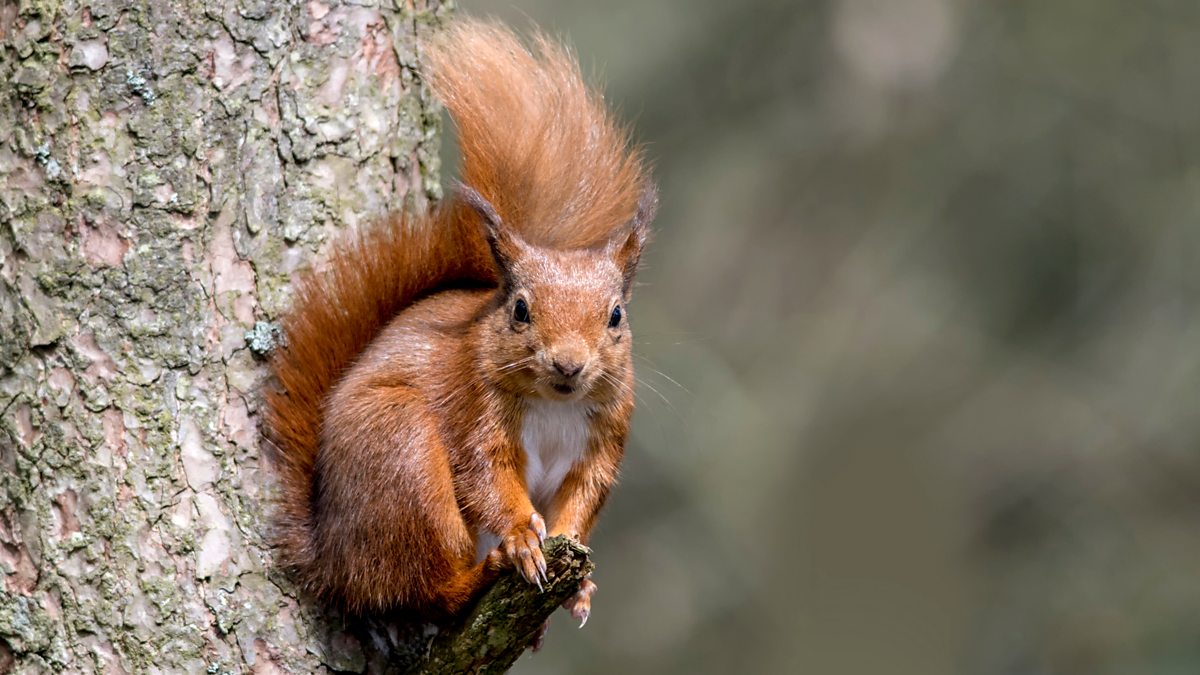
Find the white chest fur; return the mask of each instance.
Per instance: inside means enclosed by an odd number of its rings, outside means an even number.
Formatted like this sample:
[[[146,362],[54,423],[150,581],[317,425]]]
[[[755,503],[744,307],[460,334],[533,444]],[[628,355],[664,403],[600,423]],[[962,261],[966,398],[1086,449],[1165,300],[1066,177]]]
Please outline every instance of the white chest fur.
[[[585,403],[538,400],[529,400],[524,416],[521,436],[526,456],[525,480],[530,497],[537,509],[545,515],[552,499],[571,467],[583,454],[587,446],[589,426],[588,421],[588,407]]]
[[[587,447],[588,433],[588,406],[582,403],[530,399],[524,413],[521,438],[525,453],[525,476],[528,492],[535,508],[548,520],[554,517],[549,512],[551,501],[572,465],[582,456]],[[476,544],[476,562],[480,561],[501,542],[498,533],[479,532]]]

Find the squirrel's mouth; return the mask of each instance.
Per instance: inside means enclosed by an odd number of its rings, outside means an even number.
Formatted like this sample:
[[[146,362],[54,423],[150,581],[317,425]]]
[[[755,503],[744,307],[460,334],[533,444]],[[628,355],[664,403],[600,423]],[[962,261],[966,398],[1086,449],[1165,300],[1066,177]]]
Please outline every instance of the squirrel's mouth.
[[[565,395],[569,395],[575,391],[575,387],[571,385],[565,384],[557,383],[551,385],[553,390],[560,394]]]

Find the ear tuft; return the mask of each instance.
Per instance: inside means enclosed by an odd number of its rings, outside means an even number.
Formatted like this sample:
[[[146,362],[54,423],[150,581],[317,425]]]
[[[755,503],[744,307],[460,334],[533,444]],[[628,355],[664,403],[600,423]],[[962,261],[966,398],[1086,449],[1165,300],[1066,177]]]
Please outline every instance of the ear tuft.
[[[657,187],[653,180],[647,178],[644,183],[641,195],[638,202],[637,209],[634,219],[633,224],[635,228],[647,229],[656,216],[659,203],[659,196]]]
[[[464,202],[479,214],[484,228],[484,233],[501,276],[507,280],[511,280],[512,267],[524,246],[523,240],[505,224],[492,204],[475,189],[463,183],[456,183],[456,191]]]
[[[475,189],[463,183],[455,181],[455,189],[458,195],[481,216],[487,229],[491,230],[501,227],[502,221],[494,206]]]
[[[641,255],[649,234],[649,226],[657,212],[658,202],[658,194],[656,185],[648,179],[644,185],[635,215],[630,224],[628,233],[622,242],[619,238],[609,245],[616,262],[622,271],[623,277],[622,295],[628,301]],[[620,241],[619,246],[615,241]]]

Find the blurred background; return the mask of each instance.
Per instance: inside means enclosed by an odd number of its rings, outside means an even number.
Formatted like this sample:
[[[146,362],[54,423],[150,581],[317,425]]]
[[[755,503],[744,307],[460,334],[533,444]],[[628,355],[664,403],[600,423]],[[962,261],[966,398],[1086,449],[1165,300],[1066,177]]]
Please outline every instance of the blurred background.
[[[531,20],[568,39],[649,148],[664,200],[631,313],[639,355],[640,403],[623,479],[593,537],[599,590],[585,631],[558,615],[542,652],[519,661],[519,673],[1171,674],[1200,672],[1200,60],[1200,2],[1178,0],[816,0],[806,1],[462,0],[461,9],[527,26]]]

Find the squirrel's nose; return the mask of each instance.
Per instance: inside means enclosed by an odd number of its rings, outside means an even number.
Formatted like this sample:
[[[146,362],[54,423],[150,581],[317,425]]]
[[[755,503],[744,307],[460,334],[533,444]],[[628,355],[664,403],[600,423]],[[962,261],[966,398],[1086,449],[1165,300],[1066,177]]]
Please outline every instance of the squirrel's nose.
[[[571,378],[577,375],[583,369],[583,365],[580,361],[571,360],[555,359],[553,365],[557,371],[567,378]]]

